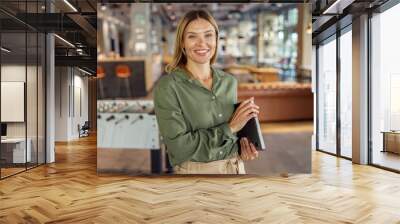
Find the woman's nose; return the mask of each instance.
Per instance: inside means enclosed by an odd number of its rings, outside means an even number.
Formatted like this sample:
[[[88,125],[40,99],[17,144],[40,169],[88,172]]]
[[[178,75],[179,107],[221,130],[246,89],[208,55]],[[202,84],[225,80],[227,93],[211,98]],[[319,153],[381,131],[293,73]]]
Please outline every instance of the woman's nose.
[[[205,38],[203,37],[199,37],[197,40],[196,44],[198,45],[202,45],[206,43]]]

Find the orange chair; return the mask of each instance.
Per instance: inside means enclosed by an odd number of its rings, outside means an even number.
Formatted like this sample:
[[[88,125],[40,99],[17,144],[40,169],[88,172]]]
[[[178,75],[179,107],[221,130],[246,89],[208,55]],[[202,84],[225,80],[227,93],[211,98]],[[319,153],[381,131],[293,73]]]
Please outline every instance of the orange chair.
[[[131,76],[131,72],[129,66],[125,65],[117,65],[115,70],[116,72],[116,76],[119,78],[129,78]]]
[[[132,74],[129,66],[124,64],[122,64],[116,66],[115,71],[116,76],[119,78],[118,82],[118,86],[119,92],[118,97],[124,98],[127,97],[131,97],[132,95],[132,91],[130,87],[129,80],[128,81],[129,78]]]
[[[102,79],[105,77],[105,72],[103,67],[102,66],[98,66],[97,69],[97,76],[96,74],[97,78]]]

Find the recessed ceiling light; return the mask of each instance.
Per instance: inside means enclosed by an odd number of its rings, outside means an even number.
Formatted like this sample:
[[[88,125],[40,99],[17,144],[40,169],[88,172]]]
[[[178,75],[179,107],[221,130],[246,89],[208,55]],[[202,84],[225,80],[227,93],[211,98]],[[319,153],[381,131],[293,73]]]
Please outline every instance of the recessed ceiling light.
[[[75,48],[75,45],[74,45],[68,41],[56,34],[53,35],[68,45],[74,48]]]
[[[7,53],[10,53],[12,51],[6,48],[2,47],[0,48],[2,52],[3,51]]]
[[[333,2],[328,8],[324,10],[322,14],[341,14],[343,13],[343,9],[347,7],[355,1],[353,0],[337,0]]]
[[[79,70],[84,73],[88,75],[93,75],[91,73],[82,69],[78,67],[78,71]]]
[[[78,12],[78,10],[69,2],[67,1],[69,0],[63,0],[73,11]]]

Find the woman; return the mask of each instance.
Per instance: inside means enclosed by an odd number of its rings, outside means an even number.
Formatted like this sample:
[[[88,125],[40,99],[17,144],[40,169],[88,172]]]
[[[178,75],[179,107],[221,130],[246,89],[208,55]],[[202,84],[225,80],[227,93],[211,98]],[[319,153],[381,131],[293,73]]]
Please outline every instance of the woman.
[[[173,60],[166,68],[168,75],[162,77],[156,87],[154,95],[155,111],[161,134],[166,145],[170,161],[175,173],[182,174],[245,174],[243,160],[251,160],[259,156],[253,144],[244,138],[240,140],[241,156],[238,155],[239,146],[236,134],[252,117],[256,117],[259,112],[259,107],[253,103],[253,99],[249,99],[241,103],[235,112],[234,105],[237,101],[237,82],[234,77],[212,67],[216,59],[218,44],[218,28],[216,22],[209,13],[203,10],[189,11],[180,21],[177,29],[175,49]]]

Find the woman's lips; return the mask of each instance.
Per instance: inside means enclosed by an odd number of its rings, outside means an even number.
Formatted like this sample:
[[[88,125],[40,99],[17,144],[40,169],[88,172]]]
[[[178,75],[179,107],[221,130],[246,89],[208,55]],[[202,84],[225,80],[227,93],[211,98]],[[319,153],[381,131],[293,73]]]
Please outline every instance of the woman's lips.
[[[202,49],[200,50],[194,50],[194,53],[200,56],[204,56],[211,50],[207,49]]]

